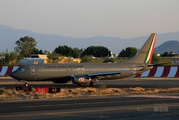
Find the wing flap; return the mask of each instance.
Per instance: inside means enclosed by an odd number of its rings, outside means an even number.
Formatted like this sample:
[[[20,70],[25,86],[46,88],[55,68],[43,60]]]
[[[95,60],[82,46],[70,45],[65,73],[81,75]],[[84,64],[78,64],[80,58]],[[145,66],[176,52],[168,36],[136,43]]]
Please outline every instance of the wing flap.
[[[105,76],[112,75],[121,74],[121,72],[104,72],[100,73],[95,73],[87,74],[88,77],[92,77],[101,76]]]

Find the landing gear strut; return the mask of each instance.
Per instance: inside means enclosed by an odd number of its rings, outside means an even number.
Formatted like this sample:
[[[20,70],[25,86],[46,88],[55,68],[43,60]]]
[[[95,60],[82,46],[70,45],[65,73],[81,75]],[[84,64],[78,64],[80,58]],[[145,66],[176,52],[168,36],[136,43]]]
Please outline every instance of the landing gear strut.
[[[78,84],[78,86],[82,86],[82,84]]]
[[[98,79],[92,79],[90,83],[90,86],[95,87],[97,82],[98,82]]]
[[[28,85],[28,83],[25,83],[24,86],[27,87]]]
[[[96,87],[96,82],[90,82],[90,86],[94,87],[95,85]]]

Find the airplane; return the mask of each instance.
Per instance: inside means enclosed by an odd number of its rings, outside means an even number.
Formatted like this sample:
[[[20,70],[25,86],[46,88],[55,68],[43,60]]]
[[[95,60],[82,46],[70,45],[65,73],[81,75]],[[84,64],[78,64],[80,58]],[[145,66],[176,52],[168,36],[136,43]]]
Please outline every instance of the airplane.
[[[124,62],[118,63],[76,63],[58,64],[52,63],[54,64],[38,64],[19,66],[19,68],[10,74],[11,77],[16,79],[20,81],[22,80],[29,81],[51,81],[54,83],[66,83],[70,81],[74,84],[78,84],[79,86],[84,84],[88,84],[91,86],[95,86],[99,79],[100,80],[119,79],[134,76],[142,73],[153,68],[153,66],[151,63],[153,53],[157,35],[156,33],[152,33],[142,47],[133,58],[129,59]],[[24,86],[28,86],[27,82]]]

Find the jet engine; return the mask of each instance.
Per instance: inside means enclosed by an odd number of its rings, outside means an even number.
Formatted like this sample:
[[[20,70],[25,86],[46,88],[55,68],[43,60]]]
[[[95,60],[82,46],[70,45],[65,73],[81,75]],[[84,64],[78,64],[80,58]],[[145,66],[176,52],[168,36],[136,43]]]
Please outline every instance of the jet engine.
[[[80,84],[78,85],[83,84],[87,84],[91,82],[90,78],[87,76],[71,76],[71,80],[73,84]]]

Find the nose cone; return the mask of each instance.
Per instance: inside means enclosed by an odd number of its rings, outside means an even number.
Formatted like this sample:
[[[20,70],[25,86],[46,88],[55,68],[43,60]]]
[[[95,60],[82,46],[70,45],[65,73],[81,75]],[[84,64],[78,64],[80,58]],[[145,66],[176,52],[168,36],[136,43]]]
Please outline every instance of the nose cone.
[[[20,80],[17,73],[16,72],[12,72],[10,75],[11,77],[15,79]]]

